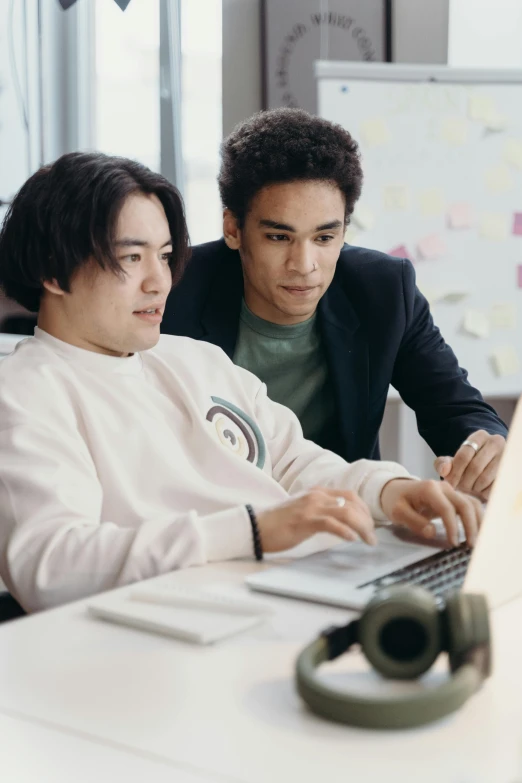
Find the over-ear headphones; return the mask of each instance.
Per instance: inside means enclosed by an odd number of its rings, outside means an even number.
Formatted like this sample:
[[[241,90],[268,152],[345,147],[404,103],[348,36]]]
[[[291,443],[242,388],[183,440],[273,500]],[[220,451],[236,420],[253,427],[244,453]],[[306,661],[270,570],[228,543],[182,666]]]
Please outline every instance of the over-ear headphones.
[[[491,657],[488,607],[484,595],[455,593],[448,597],[444,608],[440,609],[434,596],[421,587],[400,585],[384,589],[370,600],[360,618],[344,626],[330,628],[300,653],[296,663],[296,681],[299,694],[314,712],[328,719],[359,727],[396,729],[421,725],[440,718],[456,710],[476,691],[491,672]],[[412,679],[426,673],[441,652],[448,651],[451,677],[435,688],[402,696],[375,697],[348,693],[337,690],[317,677],[316,668],[323,662],[337,658],[355,643],[360,643],[365,656],[375,669],[387,678]]]

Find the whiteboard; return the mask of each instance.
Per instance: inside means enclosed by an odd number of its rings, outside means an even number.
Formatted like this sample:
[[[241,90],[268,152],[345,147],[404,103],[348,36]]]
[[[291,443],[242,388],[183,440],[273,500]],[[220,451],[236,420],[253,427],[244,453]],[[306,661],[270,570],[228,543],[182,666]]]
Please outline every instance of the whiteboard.
[[[363,192],[347,232],[348,243],[411,258],[415,267],[418,286],[428,299],[434,319],[469,375],[470,382],[486,396],[519,396],[522,392],[522,72],[451,69],[445,66],[414,66],[317,62],[319,115],[346,128],[360,145],[364,175]]]

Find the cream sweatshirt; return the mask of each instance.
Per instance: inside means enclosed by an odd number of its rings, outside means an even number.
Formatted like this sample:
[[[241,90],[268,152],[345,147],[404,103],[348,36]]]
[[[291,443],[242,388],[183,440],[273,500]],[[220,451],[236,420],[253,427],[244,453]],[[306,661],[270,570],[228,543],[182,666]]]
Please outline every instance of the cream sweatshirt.
[[[377,519],[383,519],[379,498],[385,482],[409,473],[396,463],[361,460],[352,464],[304,439],[298,420],[291,411],[267,398],[265,386],[254,375],[234,365],[222,350],[208,343],[164,335],[154,349],[122,359],[79,349],[36,328],[35,336],[20,342],[13,353],[0,362],[0,577],[26,610],[35,611],[191,565],[252,556],[252,535],[245,504],[250,503],[256,511],[282,503],[291,496],[318,485],[357,491]]]

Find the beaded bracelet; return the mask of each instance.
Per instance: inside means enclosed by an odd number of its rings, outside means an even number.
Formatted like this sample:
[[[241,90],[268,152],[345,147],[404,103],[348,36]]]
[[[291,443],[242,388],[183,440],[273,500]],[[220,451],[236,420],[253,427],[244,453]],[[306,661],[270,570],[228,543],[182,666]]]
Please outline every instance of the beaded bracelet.
[[[254,551],[255,557],[257,561],[261,561],[263,558],[263,552],[259,530],[256,516],[251,505],[247,504],[246,509],[251,523],[253,540]]]

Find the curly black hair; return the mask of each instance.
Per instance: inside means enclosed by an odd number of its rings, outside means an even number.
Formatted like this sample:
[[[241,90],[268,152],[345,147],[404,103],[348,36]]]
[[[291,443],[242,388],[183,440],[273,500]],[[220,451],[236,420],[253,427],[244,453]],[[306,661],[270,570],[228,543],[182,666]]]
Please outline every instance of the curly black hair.
[[[231,210],[242,226],[252,200],[256,193],[266,185],[291,181],[308,180],[330,181],[336,184],[343,194],[346,206],[345,219],[347,224],[361,192],[363,176],[358,145],[349,133],[341,126],[298,109],[283,108],[257,113],[248,120],[238,125],[221,145],[222,162],[218,181],[223,206]]]
[[[102,269],[108,269],[119,275],[125,274],[114,254],[115,228],[120,211],[127,197],[134,193],[155,194],[161,202],[169,224],[173,245],[171,266],[174,284],[180,279],[189,256],[189,241],[182,199],[176,188],[163,177],[137,162],[124,158],[95,153],[67,153],[50,165],[44,166],[31,176],[16,195],[6,215],[0,234],[0,286],[6,295],[34,313],[39,310],[44,281],[56,280],[62,290],[69,292],[72,275],[92,257]]]

